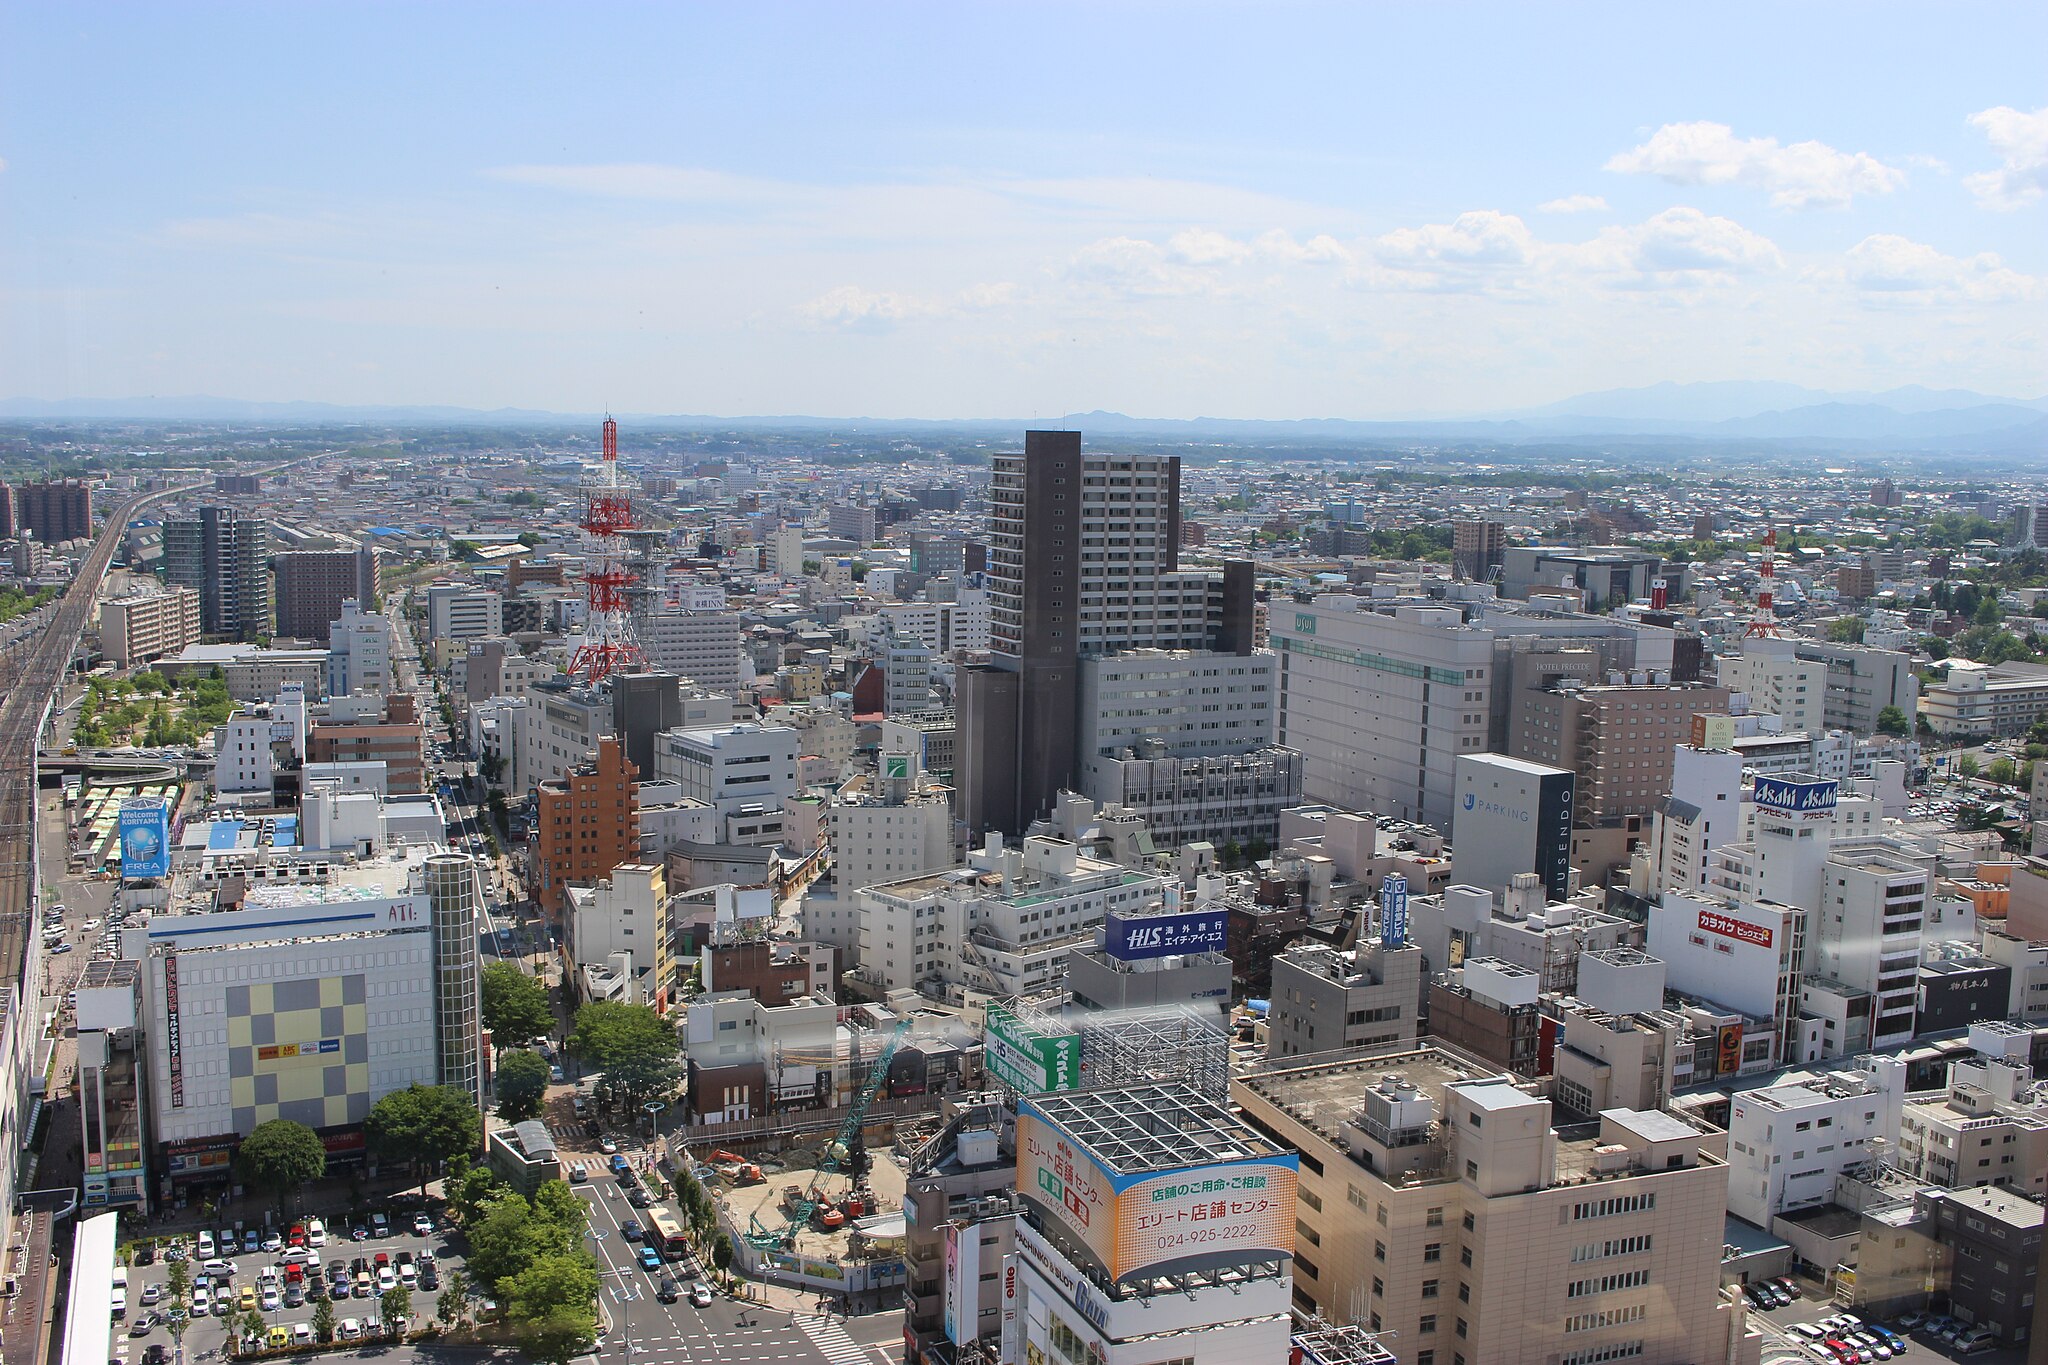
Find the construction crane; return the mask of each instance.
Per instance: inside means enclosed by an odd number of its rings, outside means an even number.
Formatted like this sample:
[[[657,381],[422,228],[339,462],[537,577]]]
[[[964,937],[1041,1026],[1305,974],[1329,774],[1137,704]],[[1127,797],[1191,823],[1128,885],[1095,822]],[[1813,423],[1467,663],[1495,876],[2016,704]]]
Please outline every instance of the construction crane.
[[[750,1227],[744,1239],[757,1250],[793,1250],[796,1236],[807,1225],[824,1200],[818,1178],[842,1170],[861,1136],[872,1101],[886,1083],[889,1065],[913,1023],[909,1017],[898,1021],[869,1071],[866,1083],[861,1086],[834,1138],[824,1148],[809,1190],[787,1204],[787,1224],[777,1229],[762,1222],[758,1213],[750,1214]]]

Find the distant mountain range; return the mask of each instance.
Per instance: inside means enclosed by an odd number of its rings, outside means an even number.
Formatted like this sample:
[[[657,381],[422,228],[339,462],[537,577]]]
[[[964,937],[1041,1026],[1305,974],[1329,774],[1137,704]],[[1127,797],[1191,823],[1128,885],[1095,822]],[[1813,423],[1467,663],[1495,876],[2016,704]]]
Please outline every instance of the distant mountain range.
[[[1344,419],[1249,420],[1212,418],[1154,419],[1100,411],[1068,415],[1043,424],[1132,439],[1222,439],[1259,443],[1373,444],[1436,441],[1518,445],[1571,441],[1781,442],[1805,449],[1945,451],[1995,455],[2048,452],[2048,398],[2020,399],[1913,386],[1872,393],[1823,391],[1786,383],[1734,381],[1659,385],[1584,394],[1535,408],[1464,418],[1363,421]],[[0,400],[0,419],[118,422],[238,422],[311,426],[381,425],[557,426],[594,424],[602,415],[505,408],[485,410],[448,406],[355,406],[310,402],[263,402],[192,396],[118,399]],[[647,427],[698,429],[761,429],[1013,435],[1032,423],[1017,419],[956,420],[619,413],[620,420]]]

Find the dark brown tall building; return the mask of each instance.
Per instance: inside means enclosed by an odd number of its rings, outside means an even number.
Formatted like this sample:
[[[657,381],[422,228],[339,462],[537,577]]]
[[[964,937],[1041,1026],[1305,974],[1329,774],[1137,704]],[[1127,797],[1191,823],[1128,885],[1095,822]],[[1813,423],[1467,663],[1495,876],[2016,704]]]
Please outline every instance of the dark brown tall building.
[[[14,490],[11,485],[0,481],[0,540],[13,539],[18,533],[18,525]]]
[[[1502,522],[1484,520],[1461,520],[1453,523],[1453,564],[1455,577],[1461,581],[1490,582],[1504,565],[1506,542],[1506,528]]]
[[[595,760],[576,769],[559,782],[544,782],[537,788],[532,893],[545,912],[556,915],[566,907],[565,885],[572,882],[586,886],[609,876],[614,868],[637,857],[639,824],[637,768],[628,761],[618,739],[607,737],[600,739]]]
[[[363,594],[364,553],[353,550],[322,550],[281,552],[272,561],[276,616],[276,635],[328,643],[331,624],[342,616],[342,602],[352,599],[367,605],[372,598]]]
[[[24,482],[16,491],[15,503],[16,535],[25,530],[46,544],[58,544],[69,540],[89,538],[91,534],[91,486],[79,480],[69,479],[64,481]]]
[[[1250,652],[1253,635],[1252,577],[1248,565],[1222,576],[1180,569],[1179,458],[1124,454],[1084,454],[1078,432],[1031,431],[1023,453],[994,456],[986,569],[991,607],[991,664],[959,672],[959,734],[956,761],[962,816],[972,829],[1018,833],[1076,782],[1080,658],[1140,649]]]

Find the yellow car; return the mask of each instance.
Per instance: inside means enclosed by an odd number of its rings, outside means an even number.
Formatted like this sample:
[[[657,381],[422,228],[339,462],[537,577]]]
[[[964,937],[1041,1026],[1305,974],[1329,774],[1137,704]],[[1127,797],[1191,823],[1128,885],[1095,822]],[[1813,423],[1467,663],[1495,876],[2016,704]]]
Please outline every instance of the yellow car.
[[[272,1349],[286,1347],[291,1344],[291,1333],[288,1328],[280,1326],[274,1326],[268,1329],[267,1344]]]
[[[244,1284],[239,1288],[237,1301],[239,1309],[244,1312],[257,1308],[257,1296],[255,1288],[251,1285]]]

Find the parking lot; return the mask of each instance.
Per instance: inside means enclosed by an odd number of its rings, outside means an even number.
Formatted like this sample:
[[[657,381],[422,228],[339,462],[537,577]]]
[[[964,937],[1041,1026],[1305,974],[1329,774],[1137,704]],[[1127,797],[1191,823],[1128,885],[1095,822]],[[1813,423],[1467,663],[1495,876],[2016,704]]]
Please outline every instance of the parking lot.
[[[391,1285],[402,1283],[401,1261],[413,1267],[409,1324],[416,1328],[433,1317],[437,1295],[446,1285],[449,1272],[463,1263],[459,1243],[452,1244],[438,1218],[426,1236],[413,1231],[418,1208],[401,1205],[387,1210],[388,1234],[379,1237],[368,1214],[352,1220],[345,1210],[321,1217],[327,1231],[323,1245],[295,1253],[278,1238],[277,1250],[265,1252],[260,1232],[256,1251],[247,1250],[246,1232],[236,1230],[236,1250],[223,1254],[217,1230],[212,1271],[198,1256],[196,1238],[183,1238],[187,1273],[195,1287],[203,1274],[208,1278],[206,1313],[195,1316],[183,1342],[188,1361],[223,1347],[243,1314],[246,1290],[270,1328],[281,1328],[289,1335],[310,1336],[318,1297],[326,1293],[337,1261],[348,1277],[348,1297],[330,1296],[338,1337],[346,1338],[348,1321],[356,1324],[357,1339],[372,1341],[383,1331],[378,1258]],[[148,1318],[160,1319],[169,1305],[165,1297],[170,1261],[161,1250],[150,1265],[129,1265],[126,1317],[116,1322],[116,1359],[142,1365],[150,1345],[159,1344],[170,1352],[173,1344],[165,1323],[157,1319],[138,1336],[134,1329]],[[295,1294],[285,1266],[310,1256]],[[275,1268],[275,1299],[264,1297],[265,1269]],[[224,1286],[229,1308],[219,1308],[215,1286]],[[421,1271],[422,1256],[432,1258],[432,1272]],[[351,1268],[359,1258],[365,1265],[360,1275]],[[323,1289],[309,1292],[316,1279]]]
[[[1816,1340],[1800,1329],[1847,1312],[1863,1320],[1866,1334],[1873,1327],[1882,1327],[1904,1341],[1904,1351],[1879,1350],[1875,1344],[1858,1348],[1855,1359],[1862,1365],[1866,1349],[1870,1360],[1942,1361],[1963,1359],[1979,1365],[2019,1365],[2028,1359],[2026,1346],[1997,1348],[1971,1355],[1930,1334],[1922,1323],[1911,1328],[1899,1320],[1861,1313],[1830,1302],[1811,1281],[1801,1281],[1805,1296],[1782,1308],[1750,1311],[1750,1320],[1766,1335],[1765,1361],[1795,1359],[1838,1365],[1850,1358],[1825,1346],[1829,1336],[1848,1343],[1839,1333],[1829,1332]]]

